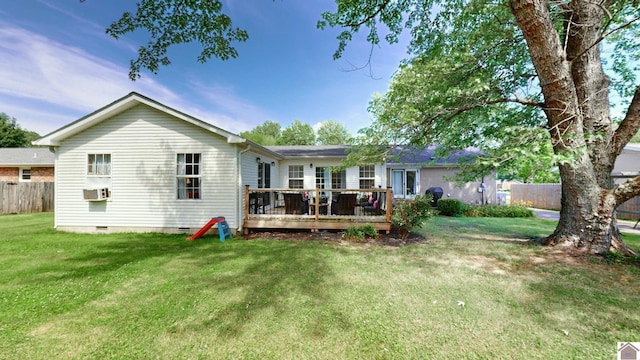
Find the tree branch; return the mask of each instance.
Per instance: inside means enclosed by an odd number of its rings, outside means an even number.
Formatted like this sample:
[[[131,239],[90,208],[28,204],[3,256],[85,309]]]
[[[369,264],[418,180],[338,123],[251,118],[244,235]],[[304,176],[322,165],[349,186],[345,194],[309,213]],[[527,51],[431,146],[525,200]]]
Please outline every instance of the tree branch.
[[[634,94],[633,98],[625,116],[619,127],[615,131],[613,135],[610,156],[617,157],[621,152],[624,147],[637,132],[640,128],[640,86],[638,86]]]
[[[348,27],[359,27],[363,25],[369,21],[377,17],[386,7],[391,1],[392,0],[385,0],[378,8],[378,9],[368,16],[365,17],[362,21],[353,23],[344,23],[343,26]]]
[[[527,106],[532,106],[537,107],[544,110],[546,104],[542,103],[524,99],[517,98],[504,98],[475,103],[453,109],[446,109],[423,119],[423,122],[429,123],[441,117],[442,116],[446,115],[443,120],[448,121],[465,112],[481,107],[503,103],[516,103]]]
[[[579,58],[586,53],[591,49],[596,46],[606,38],[615,32],[616,32],[631,25],[635,22],[639,20],[640,20],[640,16],[638,16],[619,26],[607,32],[602,35],[592,44],[574,57],[571,61],[575,61],[574,60]]]
[[[640,176],[636,176],[635,178],[630,179],[626,182],[621,184],[613,189],[612,192],[616,200],[616,204],[619,205],[632,198],[636,196],[640,195]]]

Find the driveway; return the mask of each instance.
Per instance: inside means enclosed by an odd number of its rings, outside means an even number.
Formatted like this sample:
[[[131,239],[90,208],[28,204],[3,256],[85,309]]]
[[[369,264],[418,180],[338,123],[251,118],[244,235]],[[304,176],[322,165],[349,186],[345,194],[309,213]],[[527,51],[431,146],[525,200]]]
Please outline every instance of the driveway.
[[[634,221],[622,220],[618,219],[618,226],[621,232],[633,234],[640,235],[640,223],[634,230],[633,228],[636,222]],[[551,210],[537,209],[533,208],[534,213],[536,217],[549,220],[553,220],[557,221],[559,218],[559,212]]]

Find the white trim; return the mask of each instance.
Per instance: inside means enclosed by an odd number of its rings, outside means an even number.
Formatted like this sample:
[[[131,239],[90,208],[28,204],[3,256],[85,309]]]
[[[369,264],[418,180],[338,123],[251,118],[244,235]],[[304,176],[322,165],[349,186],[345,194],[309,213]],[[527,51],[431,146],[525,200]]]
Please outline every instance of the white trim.
[[[31,182],[31,179],[33,175],[32,172],[32,168],[30,167],[20,167],[19,170],[19,182]],[[29,170],[29,179],[23,179],[24,171],[25,170]]]

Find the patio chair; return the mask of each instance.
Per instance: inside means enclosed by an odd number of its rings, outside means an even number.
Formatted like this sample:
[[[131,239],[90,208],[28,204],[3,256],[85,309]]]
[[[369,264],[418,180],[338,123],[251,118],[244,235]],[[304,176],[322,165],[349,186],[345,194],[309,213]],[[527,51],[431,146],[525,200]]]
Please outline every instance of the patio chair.
[[[301,193],[284,193],[285,210],[285,214],[307,214],[309,205],[308,199],[304,200]]]
[[[335,197],[332,201],[331,206],[331,214],[336,215],[355,215],[355,209],[357,194],[351,194],[341,193]]]
[[[363,211],[365,215],[380,215],[384,214],[384,212],[380,207],[380,201],[378,198],[377,193],[374,193],[367,203],[363,206]]]

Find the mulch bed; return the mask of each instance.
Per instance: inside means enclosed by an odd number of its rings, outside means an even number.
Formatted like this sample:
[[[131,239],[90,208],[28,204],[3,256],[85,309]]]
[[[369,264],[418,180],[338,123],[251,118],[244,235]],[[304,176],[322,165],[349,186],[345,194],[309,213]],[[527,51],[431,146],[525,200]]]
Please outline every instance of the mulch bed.
[[[308,231],[255,231],[243,237],[248,240],[257,239],[283,240],[288,241],[313,241],[336,242],[336,243],[347,242],[353,243],[355,242],[398,247],[413,244],[427,243],[428,239],[418,234],[411,233],[406,239],[402,239],[398,233],[392,232],[388,234],[381,233],[378,239],[367,239],[359,241],[345,239],[342,232],[330,231],[318,231],[314,232]]]

